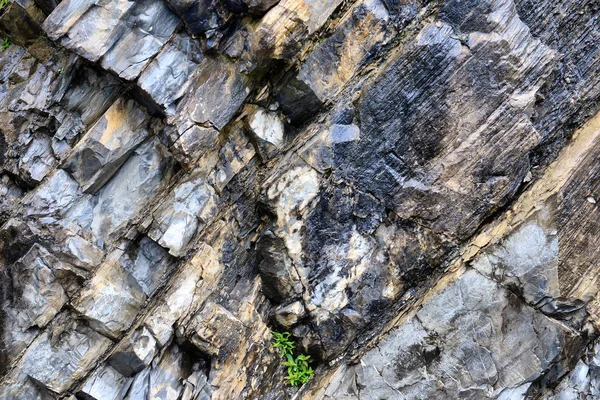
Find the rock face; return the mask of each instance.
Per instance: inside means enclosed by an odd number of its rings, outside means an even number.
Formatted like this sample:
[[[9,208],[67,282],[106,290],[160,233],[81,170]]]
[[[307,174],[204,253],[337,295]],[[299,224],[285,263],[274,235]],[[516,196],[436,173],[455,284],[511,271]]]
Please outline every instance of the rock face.
[[[0,306],[0,399],[136,400],[329,399],[591,399],[600,398],[600,72],[600,9],[594,0],[198,0],[9,0],[0,4]],[[290,332],[297,353],[309,354],[315,374],[302,388],[289,387],[280,351],[273,347],[271,331]]]

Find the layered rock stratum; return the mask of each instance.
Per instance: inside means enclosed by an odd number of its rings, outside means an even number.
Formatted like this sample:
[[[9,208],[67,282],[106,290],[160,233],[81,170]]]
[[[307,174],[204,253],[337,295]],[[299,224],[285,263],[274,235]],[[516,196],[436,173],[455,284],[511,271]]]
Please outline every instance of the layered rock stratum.
[[[2,0],[0,8],[0,399],[86,400],[389,399],[600,399],[600,2],[590,0]],[[280,353],[273,347],[271,331],[290,332],[300,352],[311,355],[315,375],[300,388],[289,386]]]

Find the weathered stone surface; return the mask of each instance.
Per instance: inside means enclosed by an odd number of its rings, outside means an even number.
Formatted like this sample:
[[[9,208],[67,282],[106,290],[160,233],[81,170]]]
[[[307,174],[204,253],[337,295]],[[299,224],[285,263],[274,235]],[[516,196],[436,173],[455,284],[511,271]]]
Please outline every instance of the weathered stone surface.
[[[254,138],[258,145],[262,160],[268,160],[274,157],[285,144],[285,128],[282,118],[276,113],[260,108],[251,111],[248,117],[248,124]]]
[[[302,42],[324,25],[327,20],[341,2],[341,0],[307,1],[282,0],[263,17],[256,29],[252,41],[252,49],[255,56],[267,58],[285,59],[294,57],[301,46]]]
[[[134,101],[121,98],[114,103],[92,127],[78,143],[67,160],[65,167],[79,183],[84,191],[94,193],[107,182],[135,149],[149,135],[146,126],[149,121],[148,115]]]
[[[136,243],[129,246],[126,252],[119,260],[120,265],[132,275],[138,283],[146,295],[151,296],[162,281],[165,275],[169,273],[174,267],[175,261],[167,252],[167,251],[147,236],[143,236]]]
[[[138,83],[140,88],[149,94],[156,103],[163,106],[168,113],[173,113],[176,102],[185,95],[187,89],[191,83],[189,79],[193,74],[203,57],[199,47],[191,38],[177,35],[174,39],[165,46],[139,77]]]
[[[322,102],[328,101],[335,96],[369,58],[374,57],[379,47],[385,44],[394,35],[388,23],[389,15],[383,3],[378,0],[366,0],[358,3],[336,30],[334,34],[318,45],[303,64],[299,72],[298,78],[305,82]]]
[[[84,376],[94,365],[96,360],[109,346],[110,340],[81,323],[71,320],[65,315],[55,320],[51,330],[41,333],[28,349],[19,364],[19,373],[30,377],[43,386],[57,393],[64,393],[71,385]]]
[[[174,325],[181,319],[189,319],[196,309],[196,312],[208,296],[209,292],[201,289],[209,287],[217,282],[222,271],[222,267],[219,263],[213,249],[204,243],[186,266],[183,271],[175,277],[171,288],[165,295],[165,301],[158,305],[149,315],[146,319],[145,324],[161,346],[166,345],[174,332]]]
[[[114,239],[126,226],[129,221],[150,202],[168,180],[172,172],[173,163],[171,158],[162,145],[155,140],[149,140],[136,149],[114,177],[97,194],[97,202],[93,210],[93,219],[91,223],[92,232],[100,245]]]
[[[144,1],[137,1],[124,22],[128,28],[125,32],[103,57],[101,64],[105,69],[112,71],[124,79],[132,80],[138,77],[141,72],[169,39],[179,23],[179,19],[167,6],[163,0],[148,0]]]
[[[133,334],[120,343],[115,351],[111,356],[108,361],[111,366],[122,375],[126,377],[133,376],[148,366],[151,362],[156,354],[157,350],[156,341],[150,332],[144,327],[133,332]]]
[[[1,339],[3,346],[4,357],[11,361],[33,341],[41,328],[46,326],[62,308],[69,298],[63,284],[67,289],[79,283],[77,277],[69,270],[68,266],[62,263],[42,247],[36,244],[20,259],[11,266],[6,277],[8,281],[2,285],[6,288],[4,304],[2,306],[6,320],[7,326]]]
[[[93,373],[85,382],[79,394],[81,396],[87,399],[96,399],[119,400],[123,398],[129,387],[131,380],[124,377],[108,365],[104,365]]]
[[[90,326],[106,336],[116,338],[132,324],[135,317],[140,310],[146,299],[146,295],[135,279],[117,262],[122,254],[121,250],[111,253],[87,284],[83,291],[74,303],[74,308],[90,321]]]
[[[246,98],[250,90],[246,76],[241,71],[243,66],[219,59],[205,58],[200,63],[197,69],[197,73],[192,76],[193,84],[188,87],[188,93],[182,100],[176,112],[180,115],[189,116],[193,122],[200,124],[211,124],[220,130],[230,121]]]
[[[173,145],[175,155],[180,163],[189,168],[195,165],[202,156],[212,149],[216,148],[218,144],[219,133],[220,132],[213,128],[207,128],[194,124],[178,137]]]
[[[571,399],[592,399],[600,396],[599,368],[600,363],[598,343],[588,349],[580,361],[575,366],[569,374],[563,378],[560,384],[552,391],[543,395],[550,400]]]
[[[275,311],[275,318],[278,323],[284,327],[287,328],[297,324],[301,318],[305,317],[305,311],[304,307],[301,302],[297,301],[293,303],[284,307],[281,307]]]
[[[54,257],[39,245],[34,245],[28,253],[11,267],[12,288],[15,297],[21,301],[16,306],[17,313],[14,317],[24,329],[34,326],[43,327],[57,314],[68,299],[66,293],[57,277],[65,268],[59,260]]]
[[[560,360],[560,349],[568,346],[568,342],[576,339],[571,332],[521,303],[513,294],[473,271],[467,271],[454,278],[429,297],[418,312],[381,339],[377,348],[363,355],[358,366],[352,368],[356,381],[350,381],[348,386],[341,387],[324,398],[356,398],[373,399],[402,397],[413,398],[456,398],[472,396],[476,398],[497,398],[504,389],[529,384]]]
[[[153,218],[157,227],[150,231],[150,236],[160,245],[168,248],[173,255],[180,255],[198,229],[203,227],[215,217],[217,210],[217,196],[213,187],[207,183],[205,171],[199,171],[195,174],[191,175],[189,180],[181,183],[173,192],[173,197],[155,212]]]
[[[217,304],[209,302],[194,317],[189,328],[191,335],[190,340],[192,344],[204,353],[217,357],[224,358],[235,350],[241,339],[240,334],[243,330],[243,324],[230,312]]]
[[[600,331],[598,188],[600,69],[598,50],[600,10],[593,0],[316,0],[140,0],[16,0],[0,6],[0,149],[0,357],[0,397],[10,399],[224,399],[523,399],[590,399],[598,397],[598,335]],[[272,346],[271,330],[291,332],[295,354],[310,354],[315,375],[298,390],[287,385],[280,352]]]

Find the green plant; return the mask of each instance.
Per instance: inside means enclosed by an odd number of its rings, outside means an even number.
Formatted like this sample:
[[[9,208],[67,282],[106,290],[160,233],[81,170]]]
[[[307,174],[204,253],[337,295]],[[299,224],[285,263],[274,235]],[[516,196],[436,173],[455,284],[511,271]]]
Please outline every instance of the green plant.
[[[61,74],[63,74],[65,69],[63,68],[65,67],[62,67],[58,69],[58,73]]]
[[[10,42],[8,38],[4,38],[2,42],[1,49],[3,51],[4,51],[10,46]]]
[[[310,359],[309,355],[300,354],[294,359],[292,355],[288,353],[286,356],[287,357],[287,361],[283,363],[288,369],[288,375],[286,378],[289,384],[293,386],[298,386],[307,382],[314,374],[313,368],[309,367],[308,362]]]
[[[0,0],[0,10],[1,10],[9,4],[9,0]]]
[[[273,340],[273,346],[280,349],[284,356],[287,354],[291,354],[295,346],[294,342],[290,340],[291,333],[287,332],[279,333],[272,330]]]
[[[280,350],[284,359],[283,365],[287,367],[288,375],[286,378],[288,382],[291,386],[298,386],[307,382],[314,374],[314,370],[309,365],[310,355],[300,354],[295,358],[293,354],[293,350],[295,347],[295,343],[290,339],[291,335],[289,332],[285,332],[281,333],[272,331],[273,339],[273,346]]]

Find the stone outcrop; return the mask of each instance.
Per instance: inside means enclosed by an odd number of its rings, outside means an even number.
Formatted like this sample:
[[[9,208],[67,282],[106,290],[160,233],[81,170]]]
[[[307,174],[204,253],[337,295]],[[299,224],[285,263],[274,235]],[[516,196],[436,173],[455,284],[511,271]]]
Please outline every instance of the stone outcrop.
[[[11,0],[0,2],[0,329],[0,399],[134,400],[329,399],[592,399],[600,397],[600,210],[600,105],[600,8],[593,0],[198,0]],[[281,355],[273,346],[271,331],[290,332],[298,353],[310,354],[314,376],[300,388],[288,385]]]

